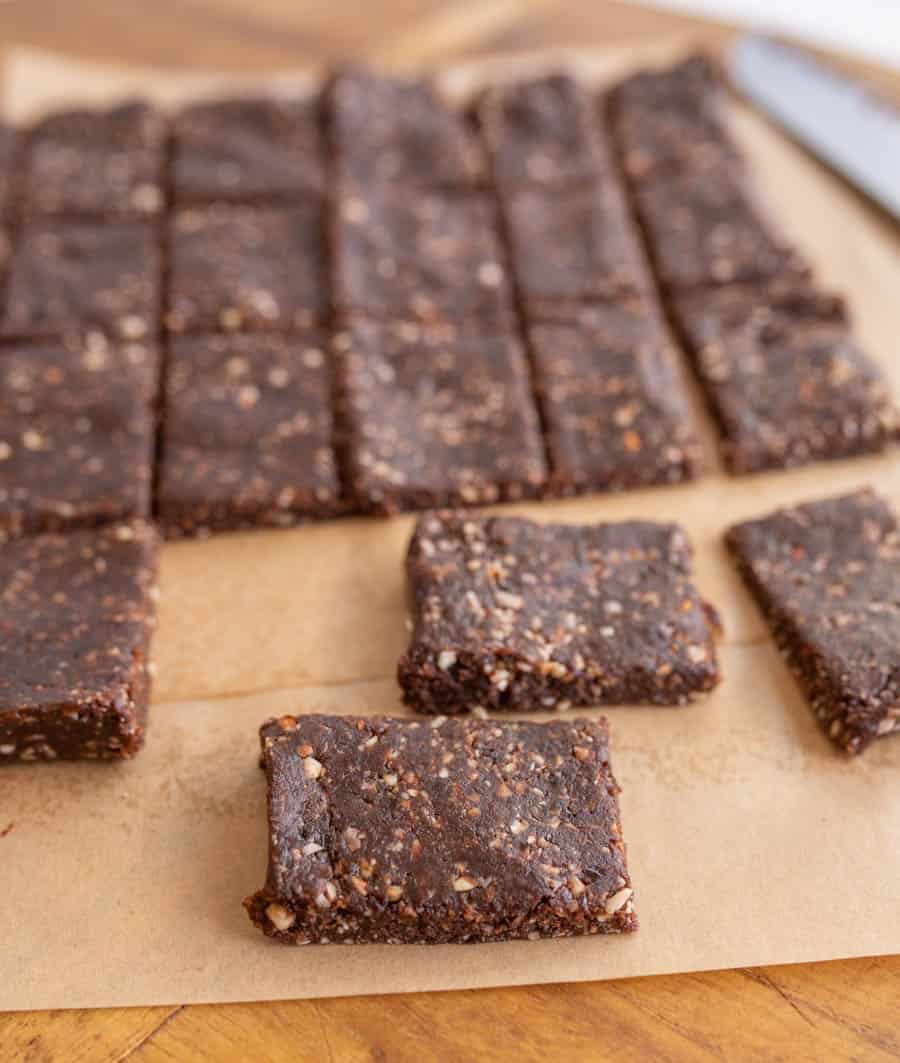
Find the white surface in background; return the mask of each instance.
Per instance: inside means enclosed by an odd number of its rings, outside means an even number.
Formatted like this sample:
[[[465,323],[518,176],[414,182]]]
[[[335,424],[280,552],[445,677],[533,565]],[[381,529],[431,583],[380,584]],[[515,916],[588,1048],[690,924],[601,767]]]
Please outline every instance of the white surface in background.
[[[779,0],[639,0],[657,6],[744,23],[755,28],[787,34],[802,40],[862,54],[900,68],[900,0]]]

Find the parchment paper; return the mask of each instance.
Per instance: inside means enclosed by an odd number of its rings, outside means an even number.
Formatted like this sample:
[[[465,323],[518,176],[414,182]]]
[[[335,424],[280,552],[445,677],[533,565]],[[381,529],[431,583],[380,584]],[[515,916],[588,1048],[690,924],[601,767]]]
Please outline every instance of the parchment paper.
[[[413,519],[357,520],[289,531],[234,535],[164,548],[160,624],[154,647],[158,675],[147,749],[131,764],[22,765],[0,771],[0,896],[6,914],[0,958],[0,1008],[13,1009],[292,998],[605,978],[900,952],[900,739],[878,742],[860,759],[846,759],[822,736],[721,548],[721,531],[729,522],[784,504],[873,483],[900,507],[898,454],[755,478],[729,479],[718,473],[707,419],[710,477],[696,485],[516,508],[540,518],[576,521],[643,517],[682,520],[696,547],[697,582],[724,615],[723,684],[709,699],[687,708],[611,709],[614,768],[624,788],[621,807],[642,930],[631,937],[456,947],[278,947],[252,928],[239,902],[263,881],[266,841],[263,777],[256,764],[256,728],[264,716],[285,711],[402,712],[392,672],[405,640],[401,560]],[[862,337],[900,388],[900,238],[883,220],[755,117],[741,111],[737,127],[786,226],[819,265],[822,278],[850,294]],[[63,99],[109,100],[129,91],[152,91],[166,101],[216,83],[161,74],[99,70],[31,54],[13,61],[5,96],[9,111],[22,118]],[[598,79],[648,59],[644,49],[626,54],[566,57]],[[523,71],[545,58],[456,69],[448,78],[450,89],[464,91],[477,78]]]

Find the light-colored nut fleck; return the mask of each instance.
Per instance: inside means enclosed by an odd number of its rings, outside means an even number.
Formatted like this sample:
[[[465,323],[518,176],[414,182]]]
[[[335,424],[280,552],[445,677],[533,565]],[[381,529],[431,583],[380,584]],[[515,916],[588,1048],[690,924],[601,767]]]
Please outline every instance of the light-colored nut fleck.
[[[573,875],[569,877],[567,884],[574,898],[580,896],[585,892],[586,888],[583,882],[576,876]]]
[[[368,892],[368,885],[365,880],[358,876],[352,875],[350,878],[351,883],[356,891],[362,896],[366,896]]]
[[[446,671],[453,667],[457,661],[457,657],[456,653],[450,650],[442,650],[438,656],[437,665],[440,670]]]
[[[12,448],[7,442],[0,442],[0,461],[8,460],[12,454]]]
[[[281,905],[273,902],[268,905],[266,909],[266,915],[275,928],[280,931],[287,931],[295,923],[295,915]]]
[[[302,848],[302,853],[307,856],[312,855],[324,850],[323,846],[315,842],[307,842]]]
[[[352,852],[358,851],[361,847],[361,836],[359,831],[353,827],[346,827],[343,833],[343,837],[348,850]]]
[[[303,768],[304,776],[309,779],[316,779],[320,777],[324,770],[322,763],[312,756],[303,759]]]
[[[459,876],[453,880],[453,889],[457,892],[466,892],[476,888],[477,883],[467,876]]]
[[[607,900],[605,904],[605,909],[607,913],[611,915],[620,910],[628,901],[631,897],[633,892],[631,888],[625,887],[612,894]]]
[[[519,835],[527,828],[527,824],[523,821],[519,819],[514,819],[510,824],[510,832],[514,835]]]
[[[397,901],[403,896],[404,890],[402,886],[398,885],[389,885],[386,890],[386,896],[389,901]]]

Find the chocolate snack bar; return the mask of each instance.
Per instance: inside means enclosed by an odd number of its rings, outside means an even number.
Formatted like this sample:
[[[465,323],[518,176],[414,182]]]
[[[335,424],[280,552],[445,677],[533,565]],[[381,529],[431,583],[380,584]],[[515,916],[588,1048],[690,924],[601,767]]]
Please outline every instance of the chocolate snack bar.
[[[681,704],[714,687],[720,679],[714,640],[717,624],[714,611],[702,600],[692,582],[689,544],[678,525],[636,521],[593,525],[538,524],[521,518],[481,516],[456,511],[425,514],[417,524],[406,559],[412,626],[409,647],[397,666],[405,703],[420,712],[447,715],[482,709],[526,711],[621,703]]]
[[[430,722],[380,717],[355,718],[314,715],[270,720],[261,731],[268,784],[269,864],[265,887],[244,902],[252,921],[269,936],[285,943],[468,943],[634,931],[637,925],[617,802],[618,789],[609,764],[607,721],[578,719],[540,723],[438,718]]]

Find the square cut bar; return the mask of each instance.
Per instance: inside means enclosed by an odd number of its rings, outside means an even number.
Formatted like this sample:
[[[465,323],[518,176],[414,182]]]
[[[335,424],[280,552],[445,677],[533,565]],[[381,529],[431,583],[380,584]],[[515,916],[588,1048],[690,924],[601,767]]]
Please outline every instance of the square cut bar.
[[[658,313],[646,299],[637,298],[614,304],[598,304],[570,321],[532,325],[528,332],[536,388],[550,464],[549,493],[567,495],[596,490],[608,491],[692,480],[701,470],[700,450],[684,385],[675,366],[676,354]]]
[[[430,723],[408,719],[308,716],[268,721],[261,730],[268,784],[269,860],[266,886],[244,902],[252,921],[269,936],[285,943],[469,943],[635,931],[637,924],[618,807],[618,788],[610,767],[606,719],[555,720],[549,723],[440,719]]]
[[[501,209],[510,250],[510,263],[521,307],[527,318],[557,317],[577,310],[580,305],[619,299],[651,288],[648,268],[618,183],[611,178],[580,187],[520,189],[501,196]]]
[[[72,222],[59,219],[44,219],[22,226],[11,261],[0,331],[7,338],[53,338],[77,336],[85,332],[98,332],[112,339],[139,340],[155,337],[159,329],[161,260],[156,228],[142,222]]]
[[[883,373],[853,339],[842,299],[799,285],[762,288],[736,285],[672,298],[670,309],[695,365],[711,408],[721,428],[723,458],[731,472],[744,473],[803,465],[819,460],[844,458],[881,451],[897,438],[900,420]]]
[[[615,524],[574,525],[540,524],[519,518],[441,512],[424,515],[417,524],[406,558],[413,628],[408,649],[398,664],[398,677],[406,703],[421,713],[455,714],[477,709],[522,711],[624,703],[681,704],[716,685],[720,678],[715,649],[716,615],[693,586],[689,543],[678,525],[634,521]]]
[[[324,184],[324,150],[319,101],[271,97],[201,101],[183,109],[175,119],[172,176],[174,199],[180,205],[226,201],[251,202],[290,201],[322,191]]]
[[[61,759],[127,759],[143,745],[151,683],[149,647],[155,620],[157,537],[152,525],[139,521],[89,529],[27,537],[4,545],[0,555],[0,763]]]
[[[321,322],[327,314],[323,207],[319,197],[310,197],[305,203],[288,206],[265,207],[224,205],[177,210],[171,222],[171,274],[165,324],[174,333],[252,330],[288,331],[307,328]]]
[[[664,289],[669,292],[711,287],[738,282],[765,282],[809,275],[809,267],[778,231],[744,171],[736,167],[721,167],[711,172],[689,172],[646,179],[632,184],[636,210],[646,236],[658,277]]]
[[[594,180],[610,170],[610,162],[597,138],[592,101],[586,90],[575,79],[563,74],[552,74],[535,80],[491,88],[484,93],[479,105],[478,112],[495,183],[501,186],[524,185],[561,185]]]
[[[431,506],[497,502],[537,496],[546,479],[546,467],[537,411],[530,390],[529,371],[524,347],[511,336],[484,334],[462,326],[428,327],[357,322],[335,337],[338,387],[343,414],[350,493],[363,508],[388,513]]]
[[[861,753],[873,740],[900,731],[900,534],[895,516],[888,504],[868,488],[850,495],[795,506],[732,527],[725,536],[742,574],[766,618],[775,639],[826,734],[849,753]]]
[[[156,512],[166,534],[173,536],[264,525],[289,526],[305,519],[337,515],[340,495],[333,439],[331,367],[322,335],[312,332],[288,337],[263,334],[174,337],[170,345],[163,423],[163,443]]]
[[[334,158],[336,180],[345,187],[408,186],[430,189],[468,189],[483,179],[484,156],[477,132],[467,115],[447,105],[429,81],[396,79],[359,68],[347,69],[334,76],[326,93],[325,105]]]
[[[723,92],[717,70],[705,56],[698,55],[666,70],[641,72],[617,84],[600,103],[616,133],[622,165],[629,178],[637,180],[662,173],[711,172],[723,166],[739,164],[740,153],[730,134]]]
[[[151,216],[161,213],[165,205],[164,182],[167,124],[161,113],[142,101],[131,101],[110,110],[73,110],[52,114],[34,126],[29,137],[24,166],[23,205],[26,214],[50,214],[70,217]]]
[[[410,197],[393,187],[339,195],[333,220],[333,300],[341,316],[357,315],[378,318],[432,321],[479,320],[509,328],[513,313],[512,297],[498,233],[499,217],[491,199],[476,193],[465,195],[425,192]]]
[[[30,532],[94,525],[135,516],[149,516],[155,421],[153,406],[157,391],[159,356],[157,348],[138,344],[108,346],[96,336],[77,349],[59,345],[7,344],[0,347],[0,538]]]

